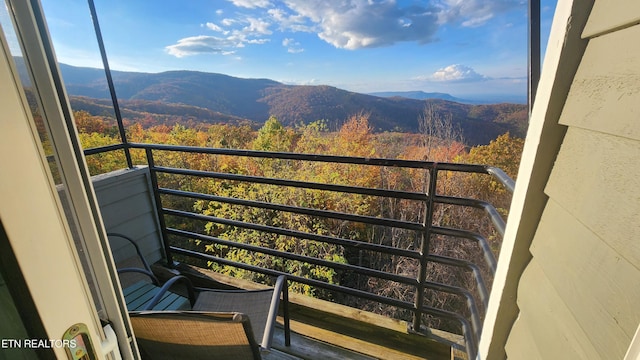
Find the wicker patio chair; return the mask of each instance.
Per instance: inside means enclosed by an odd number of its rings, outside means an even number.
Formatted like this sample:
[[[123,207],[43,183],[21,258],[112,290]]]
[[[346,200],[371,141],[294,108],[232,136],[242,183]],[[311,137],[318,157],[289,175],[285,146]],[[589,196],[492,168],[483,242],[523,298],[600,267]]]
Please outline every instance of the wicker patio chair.
[[[248,316],[241,313],[225,313],[182,311],[178,312],[170,311],[154,311],[152,312],[130,312],[130,318],[139,349],[143,359],[232,359],[236,360],[249,359],[261,359],[259,347],[254,338]]]
[[[274,288],[255,290],[222,290],[200,289],[193,310],[198,311],[225,312],[240,312],[246,314],[251,320],[251,324],[256,340],[260,341],[260,346],[266,350],[270,349],[273,337],[273,333],[277,317],[280,298],[280,294],[283,293],[284,301],[284,312],[285,344],[288,346],[290,342],[290,337],[288,307],[286,296],[286,276],[282,275],[277,278]]]
[[[134,266],[121,267],[117,269],[123,288],[123,292],[127,306],[128,311],[147,310],[187,310],[191,309],[195,302],[195,291],[190,281],[187,277],[180,275],[174,276],[162,284],[153,273],[150,266],[144,257],[138,245],[129,237],[125,235],[117,233],[108,233],[111,242],[115,237],[124,240],[132,246],[135,250],[137,257],[133,257]],[[183,287],[181,292],[176,291],[177,286],[173,287],[178,283],[182,283]]]

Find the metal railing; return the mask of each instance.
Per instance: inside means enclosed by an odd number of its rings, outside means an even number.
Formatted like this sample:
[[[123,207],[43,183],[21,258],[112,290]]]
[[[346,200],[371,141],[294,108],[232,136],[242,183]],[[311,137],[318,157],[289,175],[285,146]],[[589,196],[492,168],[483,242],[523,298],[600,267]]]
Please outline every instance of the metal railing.
[[[478,265],[464,260],[429,253],[432,235],[440,235],[462,238],[477,242],[492,278],[496,270],[496,259],[486,238],[473,231],[433,226],[433,208],[437,204],[480,208],[487,214],[501,237],[504,233],[505,222],[492,204],[479,200],[447,196],[436,194],[439,171],[465,172],[491,175],[513,193],[514,182],[500,169],[488,166],[397,160],[234,150],[129,143],[126,136],[93,1],[88,0],[106,74],[122,143],[102,148],[85,150],[86,155],[123,149],[128,167],[133,167],[130,149],[145,149],[151,176],[167,258],[171,262],[172,253],[271,275],[280,275],[277,271],[237,262],[168,244],[169,235],[250,250],[280,257],[343,270],[409,285],[416,289],[414,303],[378,295],[357,289],[287,274],[289,280],[313,286],[332,290],[408,310],[413,312],[412,328],[419,333],[423,313],[460,322],[469,359],[474,359],[481,330],[479,310],[474,297],[468,289],[434,282],[427,279],[427,263],[434,263],[465,269],[473,274],[481,304],[486,309],[488,298],[488,291]],[[293,160],[424,169],[428,173],[429,183],[427,193],[364,188],[344,185],[324,184],[282,179],[155,166],[154,151],[168,151]],[[159,187],[157,177],[160,173],[249,182],[312,189],[422,201],[426,211],[421,223],[260,202]],[[418,231],[421,235],[420,249],[411,250],[365,242],[219,218],[190,212],[164,208],[162,204],[162,194],[273,210]],[[392,274],[381,270],[346,264],[260,247],[167,227],[165,220],[166,215],[229,225],[303,239],[406,257],[419,261],[420,266],[417,277]],[[529,0],[528,105],[532,108],[540,70],[540,0]],[[470,313],[470,320],[459,314],[423,305],[425,289],[458,295],[465,299]]]
[[[440,235],[465,239],[476,242],[483,255],[485,266],[492,278],[496,269],[496,259],[486,238],[473,231],[435,226],[432,219],[434,206],[444,204],[483,209],[500,235],[504,233],[505,223],[498,211],[489,203],[473,199],[447,196],[437,194],[438,175],[441,171],[486,174],[493,177],[509,191],[513,191],[514,182],[500,169],[488,166],[420,161],[302,154],[150,144],[128,143],[128,148],[145,150],[152,181],[167,258],[170,263],[175,255],[206,261],[268,275],[281,275],[281,271],[240,262],[175,245],[176,239],[183,239],[185,245],[192,240],[271,255],[285,260],[296,261],[394,282],[416,289],[414,302],[380,295],[360,289],[286,273],[289,281],[345,294],[410,311],[413,315],[410,330],[420,332],[423,314],[460,323],[469,358],[475,358],[481,327],[480,310],[473,293],[465,288],[431,281],[427,275],[427,264],[432,263],[459,268],[472,274],[482,308],[487,309],[488,291],[479,265],[469,261],[430,253],[431,236]],[[422,169],[428,175],[428,190],[424,192],[394,190],[246,175],[171,167],[156,165],[155,152],[193,153],[224,156],[277,159],[293,161],[316,162],[413,169]],[[158,174],[261,184],[399,199],[405,199],[421,202],[425,208],[423,221],[415,222],[377,216],[371,216],[227,197],[163,187],[158,182]],[[414,231],[420,234],[420,247],[415,249],[407,249],[369,242],[217,217],[194,212],[163,207],[163,196],[209,201],[270,210]],[[219,238],[205,234],[168,227],[165,221],[166,216],[231,226],[290,237],[300,241],[308,240],[388,255],[415,259],[419,264],[418,276],[408,276],[353,264],[330,261],[310,256]],[[469,314],[468,318],[463,315],[424,304],[425,289],[458,296],[465,301]],[[86,155],[99,153],[101,149],[88,149]],[[110,151],[119,147],[109,146],[101,150]],[[174,243],[170,245],[169,236]]]

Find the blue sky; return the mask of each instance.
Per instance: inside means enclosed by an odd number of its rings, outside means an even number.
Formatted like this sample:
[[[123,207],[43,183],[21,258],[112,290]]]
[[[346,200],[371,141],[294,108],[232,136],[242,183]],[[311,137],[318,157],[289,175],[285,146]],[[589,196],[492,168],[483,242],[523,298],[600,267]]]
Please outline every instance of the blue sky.
[[[117,70],[151,72],[174,70],[192,70],[220,73],[246,78],[267,78],[289,84],[328,85],[359,92],[420,90],[430,92],[446,92],[459,97],[475,97],[479,94],[526,96],[527,2],[519,0],[284,0],[154,0],[94,0],[97,10],[111,68]],[[102,67],[86,0],[41,0],[59,61],[76,66]],[[543,43],[547,41],[556,0],[542,0]]]

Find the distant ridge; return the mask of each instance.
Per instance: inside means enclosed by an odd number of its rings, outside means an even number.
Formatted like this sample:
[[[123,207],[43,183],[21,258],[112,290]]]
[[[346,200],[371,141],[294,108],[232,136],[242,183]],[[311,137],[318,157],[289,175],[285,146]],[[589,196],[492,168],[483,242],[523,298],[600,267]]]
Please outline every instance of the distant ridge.
[[[375,132],[389,131],[418,132],[418,118],[429,103],[443,115],[451,114],[454,123],[460,125],[465,139],[469,145],[487,144],[491,140],[508,131],[515,136],[524,137],[527,124],[527,110],[522,104],[469,105],[447,94],[417,99],[404,96],[383,97],[352,92],[326,85],[310,86],[286,85],[270,79],[244,79],[221,74],[192,71],[172,71],[152,73],[113,71],[112,74],[123,115],[130,120],[144,118],[148,126],[156,119],[158,123],[166,123],[169,119],[182,118],[191,123],[249,123],[258,126],[274,115],[283,125],[294,126],[324,119],[335,129],[349,117],[360,112],[370,113],[369,122]],[[84,68],[59,64],[74,109],[87,111],[94,115],[108,116],[108,102],[109,94],[103,69]],[[430,93],[410,92],[415,96],[425,96]],[[21,70],[19,65],[19,71],[26,77],[26,69]]]
[[[439,99],[451,101],[460,103],[469,104],[474,104],[479,103],[474,101],[458,98],[446,93],[435,92],[413,91],[390,91],[388,92],[377,92],[369,93],[369,95],[377,96],[382,97],[401,97],[405,98],[421,100],[432,99]]]
[[[425,100],[430,99],[439,99],[461,103],[474,105],[487,104],[511,103],[520,104],[526,104],[526,98],[520,96],[498,95],[489,95],[485,94],[473,96],[476,99],[463,98],[459,98],[446,93],[417,91],[389,91],[387,92],[378,92],[368,93],[371,95],[382,97],[401,97],[411,99]]]

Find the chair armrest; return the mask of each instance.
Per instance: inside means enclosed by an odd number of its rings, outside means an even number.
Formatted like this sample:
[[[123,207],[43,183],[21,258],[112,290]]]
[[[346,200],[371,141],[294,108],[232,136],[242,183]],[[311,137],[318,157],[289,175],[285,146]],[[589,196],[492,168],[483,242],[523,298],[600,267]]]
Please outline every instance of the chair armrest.
[[[286,293],[288,290],[287,280],[285,275],[279,275],[275,284],[268,316],[267,321],[268,326],[266,328],[262,339],[261,340],[261,346],[266,349],[270,349],[273,338],[273,332],[275,328],[275,324],[278,313],[281,292],[283,295],[283,308],[284,316],[285,338],[285,345],[290,346],[290,330],[289,325],[288,302],[288,297]]]
[[[189,300],[192,307],[195,303],[195,292],[192,284],[190,280],[186,277],[181,275],[177,275],[170,279],[163,285],[152,299],[147,304],[145,308],[147,310],[152,310],[156,306],[163,296],[169,289],[172,286],[177,282],[181,282],[185,283],[187,289],[188,295]]]
[[[129,242],[134,248],[138,256],[144,267],[147,271],[151,272],[151,268],[150,266],[144,257],[140,248],[136,242],[134,240],[127,236],[119,233],[115,233],[109,232],[107,234],[108,237],[118,237],[123,239]]]
[[[156,276],[152,273],[151,272],[141,268],[121,268],[123,269],[118,269],[117,272],[119,274],[123,273],[132,272],[138,273],[146,275],[151,279],[153,284],[157,286],[159,286],[160,283]]]

